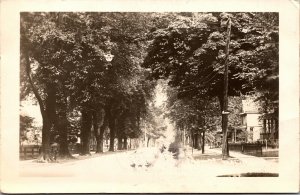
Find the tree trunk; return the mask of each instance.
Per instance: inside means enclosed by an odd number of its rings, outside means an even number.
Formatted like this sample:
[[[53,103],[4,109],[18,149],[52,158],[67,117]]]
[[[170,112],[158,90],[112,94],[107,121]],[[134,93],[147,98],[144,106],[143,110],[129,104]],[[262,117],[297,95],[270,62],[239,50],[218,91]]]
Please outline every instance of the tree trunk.
[[[69,122],[67,116],[67,100],[65,97],[61,96],[58,95],[57,108],[57,116],[55,117],[55,121],[54,123],[56,132],[58,132],[59,136],[59,141],[58,139],[59,144],[58,157],[61,158],[72,158],[72,156],[70,152],[69,151],[68,134],[68,130]]]
[[[32,79],[31,74],[31,67],[29,57],[27,49],[23,50],[24,54],[26,70],[26,72],[30,85],[35,96],[39,104],[40,110],[42,117],[43,122],[42,133],[42,146],[41,153],[38,159],[38,161],[50,161],[50,130],[53,123],[54,122],[50,119],[49,112],[49,108],[52,106],[48,104],[53,101],[49,101],[49,97],[50,99],[52,98],[53,100],[53,95],[50,93],[48,93],[45,102],[46,105],[44,105],[43,101]],[[49,92],[49,87],[48,89],[46,85],[46,93]]]
[[[61,116],[57,119],[59,119],[58,123],[59,137],[59,156],[61,157],[70,156],[70,154],[68,148],[68,134],[67,129],[68,121],[66,117],[66,113],[63,113],[64,116]]]
[[[126,150],[128,149],[127,144],[128,146],[127,137],[126,138],[125,136],[124,141],[123,149]]]
[[[115,133],[117,133],[118,141],[118,150],[123,150],[125,147],[123,140],[124,137],[126,137],[125,130],[125,122],[128,116],[128,114],[127,110],[123,110],[123,111],[118,113],[116,123],[117,132]]]
[[[47,94],[45,102],[46,106],[45,107],[45,115],[43,116],[43,120],[42,139],[42,152],[38,160],[41,161],[50,161],[54,160],[54,159],[50,157],[50,150],[51,152],[50,143],[50,131],[54,124],[56,116],[56,92],[55,88],[53,84],[47,84],[46,87],[46,92]]]
[[[151,138],[149,136],[147,139],[147,147],[149,147],[149,142]]]
[[[193,131],[191,131],[191,135],[190,133],[191,137],[190,147],[191,146],[193,148],[195,148],[195,140],[194,136],[195,138]]]
[[[202,148],[201,146],[202,150],[202,154],[204,154],[205,150],[204,146],[205,148],[205,131],[203,131],[202,134]]]
[[[122,139],[119,135],[118,140],[118,144],[117,148],[118,150],[122,150],[123,149],[122,145],[123,147]]]
[[[109,147],[109,151],[114,151],[114,146],[115,132],[116,124],[116,120],[112,114],[111,107],[112,109],[112,101],[110,101],[105,107],[105,115],[107,119],[108,125],[110,131],[109,135],[110,139]]]
[[[81,155],[86,155],[86,154],[90,155],[90,139],[92,123],[92,115],[91,111],[87,110],[88,109],[83,109],[82,112],[82,119],[81,136],[81,142],[82,140],[81,147]]]
[[[93,124],[94,134],[96,138],[96,153],[103,153],[103,137],[104,131],[108,124],[107,125],[107,120],[106,118],[104,109],[101,108],[101,109],[94,111],[93,112]]]
[[[105,116],[103,124],[100,128],[100,133],[98,137],[97,138],[97,146],[96,153],[102,153],[104,152],[103,147],[103,142],[104,138],[103,137],[105,129],[107,128],[108,124],[107,118]]]
[[[109,118],[109,151],[113,152],[114,150],[115,152],[115,129],[116,123],[115,119],[111,116]]]
[[[42,137],[42,144],[41,153],[39,157],[38,156],[38,161],[43,162],[45,161],[48,162],[51,160],[50,157],[50,134],[51,124],[48,118],[46,117],[44,118],[43,119]]]
[[[102,138],[100,136],[96,138],[97,143],[96,148],[96,153],[103,153],[104,152],[103,147],[103,135]]]
[[[198,139],[199,143],[199,150],[202,150],[202,132],[200,132],[199,135]]]
[[[190,147],[194,147],[193,142],[194,142],[193,138],[194,140],[193,135],[193,134],[192,130],[190,130],[189,135],[190,135],[189,140],[189,145]]]
[[[58,124],[59,132],[59,152],[58,156],[61,158],[72,158],[72,156],[69,150],[68,137],[68,126],[69,122],[67,118],[67,113],[65,112],[63,112],[61,117],[59,117],[59,122],[58,120],[59,126]]]
[[[194,135],[194,148],[199,150],[200,149],[199,142],[199,134],[198,133]]]

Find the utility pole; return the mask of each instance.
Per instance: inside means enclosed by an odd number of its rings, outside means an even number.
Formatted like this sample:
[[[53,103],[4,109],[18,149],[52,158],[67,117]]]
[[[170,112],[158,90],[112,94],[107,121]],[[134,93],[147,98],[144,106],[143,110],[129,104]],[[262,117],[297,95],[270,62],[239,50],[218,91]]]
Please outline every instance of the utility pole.
[[[228,108],[228,66],[229,46],[230,41],[231,25],[231,20],[232,19],[228,18],[227,25],[227,33],[226,48],[225,53],[226,51],[225,61],[225,65],[224,63],[225,68],[224,73],[224,87],[223,102],[222,121],[223,142],[222,145],[222,158],[223,160],[228,158],[229,157],[228,138],[228,113],[229,115]]]

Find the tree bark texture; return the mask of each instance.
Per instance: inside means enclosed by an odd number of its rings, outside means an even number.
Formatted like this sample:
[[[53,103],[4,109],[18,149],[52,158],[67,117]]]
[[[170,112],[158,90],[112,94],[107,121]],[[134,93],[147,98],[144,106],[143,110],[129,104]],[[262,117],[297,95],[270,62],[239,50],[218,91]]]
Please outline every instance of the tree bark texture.
[[[107,119],[106,115],[105,117],[105,113],[104,109],[100,108],[99,110],[95,110],[93,113],[93,122],[94,134],[96,138],[96,153],[103,153],[103,136],[105,128],[108,126]]]
[[[127,137],[124,137],[124,142],[123,149],[126,150],[129,148],[127,147],[128,145]]]
[[[198,133],[194,135],[194,148],[196,149],[200,149],[199,142],[199,134]]]
[[[205,145],[205,131],[203,131],[202,134],[202,148],[201,146],[202,150],[202,154],[206,153],[205,152],[205,147],[204,149]]]
[[[199,135],[198,139],[199,141],[199,150],[202,150],[202,132],[200,132]]]
[[[117,123],[116,125],[117,131],[116,131],[118,139],[118,150],[123,150],[124,148],[124,144],[123,139],[125,136],[125,122],[128,116],[128,113],[125,111],[123,111],[118,117],[116,121]]]
[[[44,160],[47,161],[54,160],[50,158],[50,150],[51,152],[50,143],[50,131],[53,126],[54,128],[54,124],[56,116],[56,92],[55,88],[53,84],[47,84],[46,87],[46,92],[47,94],[45,102],[45,119],[43,116],[43,120],[42,139],[42,153],[41,155],[43,159],[40,160]],[[45,129],[44,127],[45,124]]]
[[[91,111],[85,108],[83,109],[82,110],[82,118],[81,135],[81,155],[91,154],[90,153],[90,138],[91,134],[92,120],[92,115]]]
[[[110,107],[107,107],[105,110],[105,112],[107,116],[108,124],[110,131],[110,138],[109,151],[114,151],[114,143],[115,133],[116,123],[116,119],[112,116],[111,112]]]
[[[103,148],[104,132],[105,130],[108,126],[108,121],[106,117],[105,116],[104,121],[103,125],[100,128],[100,133],[98,137],[97,138],[97,148],[96,153],[102,153],[104,152]]]
[[[149,147],[150,136],[149,138],[148,136],[147,141],[147,147]]]
[[[51,124],[50,120],[46,117],[47,118],[43,118],[42,136],[42,146],[41,153],[38,159],[40,160],[38,161],[50,161],[50,134]]]
[[[122,150],[123,148],[122,138],[119,136],[118,137],[118,141],[117,148],[118,150]]]
[[[195,138],[193,130],[191,130],[191,135],[190,133],[191,139],[190,147],[191,146],[193,148],[195,148]]]
[[[58,156],[62,158],[67,158],[72,157],[72,156],[69,150],[68,135],[68,128],[69,122],[67,118],[67,113],[62,111],[61,116],[59,116],[58,126],[59,130],[59,154]]]
[[[49,88],[49,87],[46,86],[46,93],[48,92],[45,102],[45,106],[40,94],[39,93],[36,86],[35,86],[31,76],[31,68],[29,56],[27,51],[26,49],[22,52],[24,52],[25,63],[26,69],[26,74],[33,92],[39,104],[40,110],[42,117],[43,122],[42,133],[42,146],[41,153],[39,157],[39,161],[50,161],[50,130],[53,123],[54,122],[50,119],[51,113],[50,115],[51,110],[50,108],[53,101],[51,101],[53,100],[49,101],[54,98],[55,101],[55,95],[54,93],[54,97]]]

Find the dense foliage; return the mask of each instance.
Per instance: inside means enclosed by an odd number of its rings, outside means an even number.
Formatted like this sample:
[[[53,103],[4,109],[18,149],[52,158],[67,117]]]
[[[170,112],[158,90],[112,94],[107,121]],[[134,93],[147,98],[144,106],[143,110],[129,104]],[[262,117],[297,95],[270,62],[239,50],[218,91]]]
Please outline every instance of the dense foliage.
[[[166,28],[156,30],[153,34],[155,38],[149,49],[144,65],[153,69],[153,77],[158,78],[170,78],[170,84],[173,86],[178,86],[182,96],[193,96],[200,94],[218,95],[222,88],[222,80],[226,31],[224,24],[229,16],[232,21],[232,31],[231,35],[229,64],[230,68],[229,85],[231,95],[252,90],[256,90],[274,91],[273,97],[279,97],[276,93],[278,86],[278,14],[274,13],[215,13],[211,14],[205,13],[193,13],[187,16],[177,15],[176,19],[170,19],[169,24]]]
[[[206,131],[208,137],[212,137],[213,133],[220,125],[220,111],[223,105],[223,80],[225,55],[226,25],[229,17],[232,22],[228,62],[229,66],[229,96],[237,96],[251,92],[259,92],[256,99],[262,101],[263,112],[278,114],[278,47],[278,13],[272,13],[149,13],[111,12],[107,13],[71,12],[37,12],[33,13],[23,12],[21,16],[20,32],[21,36],[21,63],[20,72],[21,100],[25,100],[28,95],[34,95],[39,105],[43,120],[41,160],[49,160],[50,143],[59,141],[60,148],[59,152],[61,157],[69,157],[68,145],[71,137],[80,136],[81,144],[81,154],[90,154],[90,138],[95,137],[97,144],[96,152],[103,152],[103,140],[108,131],[110,140],[110,150],[114,151],[114,139],[118,139],[118,149],[127,148],[127,138],[140,138],[147,127],[148,139],[156,139],[162,136],[166,127],[160,124],[161,112],[151,104],[157,80],[162,79],[168,80],[169,90],[166,116],[176,123],[178,129],[186,128],[194,136],[193,132],[199,132],[203,138]],[[235,114],[230,117],[229,126],[237,126],[237,118]],[[235,107],[240,99],[230,106]]]
[[[79,130],[82,143],[81,151],[83,155],[89,153],[89,145],[92,129],[95,134],[102,143],[104,131],[108,125],[110,132],[110,137],[113,141],[115,136],[124,138],[131,137],[137,137],[141,134],[139,124],[146,111],[147,103],[152,97],[152,91],[156,82],[144,80],[148,73],[140,65],[145,43],[141,40],[137,43],[136,39],[144,37],[146,17],[135,13],[21,13],[21,70],[25,70],[27,77],[21,80],[22,98],[27,96],[28,82],[39,103],[43,120],[43,159],[48,161],[49,146],[57,134],[61,149],[60,154],[68,157],[68,134],[75,134]],[[106,59],[108,54],[113,56],[112,62]],[[97,152],[103,152],[101,146]],[[112,141],[110,150],[114,149]],[[118,125],[118,131],[114,130]],[[81,122],[77,123],[79,118]]]
[[[229,17],[231,20],[231,34],[230,38],[228,63],[229,67],[229,96],[238,96],[252,92],[256,92],[258,98],[264,106],[264,112],[268,113],[272,112],[278,115],[278,89],[279,85],[278,78],[279,73],[278,58],[278,40],[279,19],[278,13],[215,13],[173,13],[169,14],[163,27],[152,32],[154,39],[149,47],[147,56],[144,61],[144,66],[152,69],[152,77],[156,79],[168,79],[170,86],[176,88],[175,101],[171,103],[170,107],[173,112],[171,115],[176,118],[178,124],[184,123],[180,120],[184,119],[191,129],[202,118],[203,119],[211,109],[205,106],[215,102],[214,96],[218,98],[220,103],[219,110],[223,105],[223,79],[224,71],[227,22]],[[237,120],[236,113],[230,116],[229,126],[234,126]],[[205,124],[197,124],[198,129]],[[222,112],[215,112],[216,115],[220,116]],[[218,122],[214,118],[212,121]]]

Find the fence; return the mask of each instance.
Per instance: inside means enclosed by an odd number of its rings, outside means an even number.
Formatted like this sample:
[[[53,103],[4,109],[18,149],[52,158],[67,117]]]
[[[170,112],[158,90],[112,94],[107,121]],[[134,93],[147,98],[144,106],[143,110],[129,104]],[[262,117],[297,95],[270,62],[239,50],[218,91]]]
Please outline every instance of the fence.
[[[25,160],[34,159],[38,158],[41,152],[41,146],[39,145],[26,145],[24,146],[20,146],[19,152],[19,156],[20,160]],[[52,158],[56,159],[56,158],[58,151],[58,146],[54,145],[55,146],[51,146],[50,150],[50,154]]]
[[[229,150],[233,151],[237,151],[243,153],[253,155],[258,155],[262,156],[263,152],[262,150],[263,146],[262,144],[258,143],[233,143],[229,144]]]
[[[260,142],[263,146],[265,149],[271,148],[274,149],[278,149],[279,147],[279,140],[277,139],[271,139],[269,140],[260,140]]]
[[[37,159],[41,152],[41,146],[39,145],[24,145],[19,147],[19,159],[22,160]],[[80,151],[80,144],[76,143],[77,144],[69,144],[69,150],[71,154],[78,154]],[[134,149],[138,148],[139,144],[140,144],[138,139],[129,139],[128,145],[128,149]],[[51,157],[56,158],[56,156],[58,153],[59,146],[55,145],[54,145],[50,147],[52,148],[51,149],[50,153]],[[104,150],[104,152],[108,151],[109,147],[109,142],[103,144]],[[90,151],[95,151],[96,149],[96,145],[94,144],[90,144]],[[117,150],[117,142],[113,145],[115,146],[115,150]]]
[[[21,160],[34,159],[38,157],[40,153],[41,147],[42,146],[34,145],[27,145],[25,146],[21,146],[19,152],[20,156],[19,156]]]

